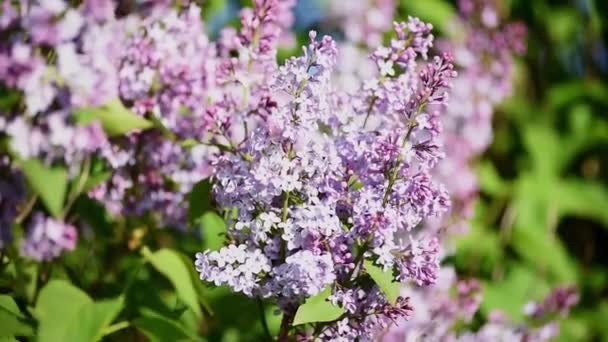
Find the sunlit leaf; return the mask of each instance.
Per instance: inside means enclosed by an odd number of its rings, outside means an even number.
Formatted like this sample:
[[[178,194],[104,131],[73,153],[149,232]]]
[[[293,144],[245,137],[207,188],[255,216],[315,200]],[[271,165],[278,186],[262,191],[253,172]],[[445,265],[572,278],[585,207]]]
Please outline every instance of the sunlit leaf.
[[[14,300],[9,295],[0,295],[0,338],[3,338],[15,336],[32,336],[34,332],[33,328],[26,320],[25,316],[22,314]]]
[[[453,6],[449,2],[438,0],[412,1],[413,0],[401,0],[400,3],[405,8],[408,15],[419,17],[420,19],[431,23],[440,30],[444,32],[448,32],[448,24],[456,17],[456,12]]]
[[[83,292],[66,281],[62,280],[51,280],[41,291],[34,310],[35,316],[39,320],[38,337],[39,342],[88,341],[97,341],[101,339],[104,330],[122,309],[123,301],[120,297],[116,299],[94,302]]]
[[[365,260],[364,265],[366,270],[370,276],[375,282],[391,304],[395,304],[397,299],[400,295],[401,283],[394,281],[392,270],[384,271],[381,267],[376,265],[370,260]]]
[[[153,265],[156,270],[167,277],[176,289],[178,295],[193,311],[198,318],[202,317],[202,313],[197,296],[197,293],[190,277],[188,267],[195,267],[192,265],[186,265],[183,260],[177,252],[169,249],[162,249],[153,253],[146,249],[143,252],[146,259]]]
[[[188,197],[188,221],[192,224],[202,217],[203,214],[211,209],[211,184],[208,178],[204,180],[200,181],[194,185]]]
[[[55,217],[60,217],[62,212],[67,186],[67,173],[65,169],[61,167],[47,167],[39,161],[35,159],[29,159],[21,163],[21,167],[32,190],[39,195],[42,201],[50,213]]]
[[[116,99],[101,106],[92,108],[81,108],[74,110],[73,114],[76,121],[80,124],[87,124],[95,120],[99,120],[105,132],[111,136],[116,136],[124,134],[134,130],[143,130],[152,127],[152,123],[140,116],[132,112],[125,107],[120,100]]]
[[[608,191],[600,184],[596,182],[577,180],[565,180],[560,182],[556,188],[556,198],[560,216],[571,215],[593,218],[604,224],[604,227],[608,227],[608,211],[606,206],[608,205]]]
[[[154,312],[148,310],[144,310],[141,317],[138,318],[133,321],[133,325],[139,329],[151,342],[178,341],[201,341],[201,339],[190,332],[177,321],[171,319],[160,315]]]
[[[326,322],[336,320],[344,313],[344,309],[334,305],[326,299],[331,295],[331,287],[328,286],[322,291],[316,295],[306,300],[298,309],[295,316],[293,324],[296,325],[315,322]]]
[[[203,238],[203,248],[211,250],[218,250],[224,245],[226,229],[225,223],[222,217],[215,213],[216,212],[209,211],[202,216],[200,220],[200,228],[201,234]]]

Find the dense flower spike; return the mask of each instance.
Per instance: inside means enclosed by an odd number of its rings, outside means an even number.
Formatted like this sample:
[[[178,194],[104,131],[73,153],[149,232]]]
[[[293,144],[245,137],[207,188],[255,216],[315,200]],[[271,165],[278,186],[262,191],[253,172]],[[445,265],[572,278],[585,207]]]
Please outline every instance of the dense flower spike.
[[[455,74],[448,53],[427,63],[418,65],[417,57],[425,58],[433,39],[429,26],[411,17],[407,23],[394,25],[398,36],[389,47],[379,48],[372,58],[378,66],[378,76],[369,81],[378,85],[368,91],[367,104],[363,104],[356,94],[338,93],[333,90],[331,76],[336,64],[337,50],[332,38],[324,37],[317,42],[315,32],[310,33],[311,42],[304,50],[304,56],[288,59],[269,84],[277,107],[270,108],[265,121],[252,131],[235,151],[221,155],[215,166],[214,194],[219,207],[227,213],[229,245],[215,252],[207,251],[197,255],[196,266],[203,280],[230,287],[249,296],[276,299],[288,320],[305,299],[319,293],[328,286],[335,289],[332,301],[346,309],[349,313],[339,321],[318,327],[317,337],[328,340],[360,338],[368,341],[400,316],[411,316],[412,308],[405,297],[393,305],[388,302],[378,287],[360,283],[367,276],[362,261],[369,258],[389,272],[397,271],[395,279],[427,285],[434,283],[439,265],[437,239],[413,230],[424,220],[446,211],[450,200],[443,187],[432,179],[429,173],[443,154],[435,141],[441,130],[433,112],[427,112],[428,105],[441,106],[446,104],[446,90]],[[309,332],[300,331],[304,339]],[[367,120],[375,123],[366,128]],[[369,107],[364,113],[360,107]]]

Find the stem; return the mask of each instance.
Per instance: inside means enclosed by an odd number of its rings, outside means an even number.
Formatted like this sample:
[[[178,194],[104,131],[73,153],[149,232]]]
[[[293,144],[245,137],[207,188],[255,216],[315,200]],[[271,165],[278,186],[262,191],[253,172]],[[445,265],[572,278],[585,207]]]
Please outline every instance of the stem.
[[[285,192],[284,195],[284,199],[282,211],[282,222],[286,222],[288,218],[288,212],[290,196],[290,192]],[[281,260],[285,260],[286,252],[286,245],[285,240],[281,238],[280,253],[280,258]]]
[[[290,197],[290,192],[286,192],[283,204],[282,213],[282,221],[284,222],[287,220],[288,216],[288,209]]]
[[[296,310],[291,310],[287,309],[284,314],[282,318],[279,335],[277,341],[280,342],[287,342],[288,340],[289,334],[289,330],[294,319]]]
[[[15,219],[15,223],[19,225],[20,224],[22,223],[29,214],[33,208],[37,200],[38,196],[37,194],[34,195],[30,197],[30,198],[23,209]]]
[[[347,279],[347,281],[350,285],[352,277],[357,269],[360,268],[360,264],[361,264],[364,258],[363,258],[366,251],[370,242],[371,242],[371,238],[368,238],[362,246],[358,252],[357,256],[355,257],[353,269],[349,272]]]
[[[1,250],[0,248],[0,275],[3,273],[5,266],[9,264],[10,262],[10,258],[9,261],[7,264],[4,264],[5,250],[3,247]]]
[[[91,165],[91,158],[86,158],[83,163],[81,174],[75,187],[70,191],[66,205],[60,218],[65,218],[75,201],[82,192],[85,186],[89,176]]]
[[[402,161],[402,155],[400,152],[396,160],[396,163],[389,177],[389,183],[386,190],[383,198],[383,202],[382,206],[385,207],[388,202],[390,194],[395,183],[397,179],[399,168]],[[350,272],[347,280],[350,281],[355,271],[359,268],[364,258],[363,257],[371,240],[370,236],[363,245],[355,259],[355,264],[354,268]],[[407,133],[405,135],[400,148],[404,148],[415,126],[415,119],[421,108],[419,108],[415,116],[410,122]]]
[[[364,129],[366,127],[367,123],[372,111],[374,106],[377,99],[377,97],[375,96],[373,96],[367,111],[366,116],[364,120],[362,128]]]
[[[266,318],[264,307],[262,300],[258,296],[257,301],[258,307],[260,314],[260,318],[261,322],[265,335],[267,341],[273,341],[273,340]]]
[[[383,208],[387,204],[390,194],[395,183],[397,179],[398,174],[401,162],[402,162],[402,155],[400,152],[396,159],[396,163],[389,178],[389,183],[385,192],[383,200]],[[408,130],[401,144],[401,148],[404,148],[415,126],[415,116],[410,122]]]
[[[109,326],[105,328],[102,332],[103,335],[106,336],[111,334],[115,332],[129,327],[130,326],[130,322],[126,321],[122,321],[117,323],[116,323]]]

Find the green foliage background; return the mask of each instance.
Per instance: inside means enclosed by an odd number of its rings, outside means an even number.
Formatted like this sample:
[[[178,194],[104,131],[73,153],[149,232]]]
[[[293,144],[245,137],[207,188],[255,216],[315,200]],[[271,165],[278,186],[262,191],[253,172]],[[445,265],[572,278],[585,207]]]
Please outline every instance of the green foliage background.
[[[552,286],[575,283],[581,292],[581,303],[562,324],[561,341],[608,341],[608,86],[608,3],[600,0],[547,1],[512,0],[505,5],[512,18],[524,21],[529,29],[528,54],[517,61],[517,77],[514,96],[500,106],[494,118],[495,142],[476,164],[483,188],[470,233],[453,241],[457,253],[445,262],[455,265],[460,274],[482,278],[484,286],[483,313],[502,308],[514,321],[522,318],[521,308],[529,299],[540,299]],[[193,230],[188,232],[156,229],[145,216],[137,220],[111,221],[100,205],[81,196],[74,200],[74,210],[90,227],[90,231],[83,231],[77,250],[52,263],[38,264],[19,258],[17,250],[6,250],[0,262],[0,341],[37,337],[38,341],[141,340],[145,337],[152,341],[258,341],[264,339],[260,313],[266,316],[271,333],[276,334],[281,318],[268,303],[257,302],[231,293],[225,288],[210,289],[200,282],[192,264],[193,254],[206,248],[216,249],[222,244],[223,219],[211,211],[208,182],[200,182],[190,197],[190,218]],[[398,15],[415,15],[432,22],[440,31],[455,12],[454,2],[438,0],[401,0]],[[41,198],[51,213],[60,216],[63,202],[75,184],[66,184],[64,170],[41,170],[36,164],[26,167],[34,174],[47,173],[45,178],[54,180],[51,185],[30,184],[33,188],[42,187]],[[221,1],[203,2],[207,10],[205,18],[210,20],[229,5]],[[90,164],[93,181],[108,176]],[[300,50],[280,52],[283,58]],[[0,97],[0,103],[13,101],[8,96]],[[305,40],[303,32],[298,34],[298,40]]]
[[[608,254],[605,248],[608,242],[608,92],[608,58],[606,51],[608,32],[608,4],[604,1],[536,1],[512,0],[504,4],[512,19],[524,21],[528,28],[528,53],[517,62],[517,77],[514,95],[499,107],[494,119],[495,141],[477,163],[482,192],[470,234],[455,240],[457,254],[450,260],[462,274],[479,277],[484,280],[484,300],[481,310],[486,313],[495,308],[503,309],[514,321],[523,318],[522,306],[532,298],[540,298],[552,287],[562,284],[576,284],[581,294],[581,302],[562,324],[560,340],[569,341],[608,340]],[[432,21],[441,29],[451,3],[446,1],[402,1],[402,9]]]
[[[506,0],[499,2],[507,18],[524,22],[528,29],[527,54],[516,61],[516,79],[513,96],[498,107],[493,120],[494,143],[475,163],[481,186],[481,195],[469,233],[453,240],[457,253],[444,262],[455,266],[460,275],[482,278],[484,293],[482,313],[486,314],[495,309],[501,309],[514,321],[523,320],[522,307],[531,299],[541,299],[553,286],[575,284],[581,293],[581,302],[562,324],[560,341],[608,341],[608,231],[608,30],[608,2],[596,0]],[[413,15],[432,23],[440,36],[448,29],[447,24],[456,12],[456,1],[442,0],[399,0],[398,17],[402,18]]]

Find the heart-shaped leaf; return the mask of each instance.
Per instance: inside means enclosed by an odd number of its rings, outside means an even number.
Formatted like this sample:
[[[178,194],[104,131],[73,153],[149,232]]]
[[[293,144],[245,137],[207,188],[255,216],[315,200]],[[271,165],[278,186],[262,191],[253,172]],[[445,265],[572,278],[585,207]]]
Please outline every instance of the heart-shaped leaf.
[[[297,325],[314,322],[326,322],[338,319],[345,311],[341,308],[332,304],[328,299],[331,294],[331,287],[329,286],[316,295],[307,299],[297,310],[294,320],[293,325]]]

